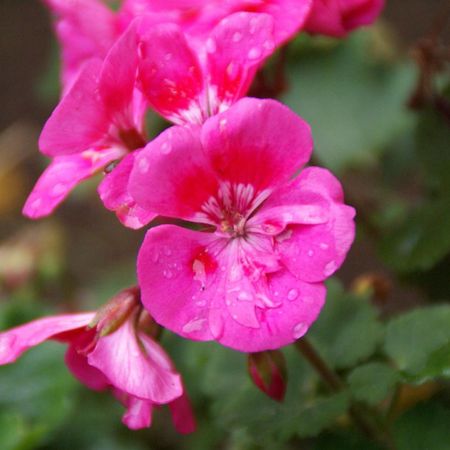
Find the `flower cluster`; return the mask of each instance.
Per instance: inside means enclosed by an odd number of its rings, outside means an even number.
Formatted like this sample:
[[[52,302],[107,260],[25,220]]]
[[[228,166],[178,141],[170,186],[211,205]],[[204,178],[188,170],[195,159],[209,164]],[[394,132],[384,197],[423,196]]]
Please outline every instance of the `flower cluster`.
[[[161,219],[147,233],[137,258],[138,288],[122,292],[97,313],[65,315],[42,319],[0,334],[0,364],[12,362],[26,349],[50,338],[68,343],[66,363],[76,377],[92,389],[109,389],[127,407],[123,422],[131,428],[149,427],[153,406],[169,404],[178,431],[191,432],[195,425],[182,382],[156,338],[155,327],[161,326],[191,340],[214,340],[241,352],[261,352],[277,349],[302,337],[319,314],[325,299],[324,281],[340,267],[354,238],[354,209],[344,204],[342,187],[328,170],[306,166],[314,146],[309,125],[281,103],[270,99],[244,98],[258,69],[273,52],[300,31],[341,37],[356,27],[371,23],[380,12],[383,0],[195,0],[124,0],[115,13],[99,0],[45,0],[56,16],[56,29],[62,48],[62,98],[44,127],[39,142],[40,151],[52,159],[25,203],[24,214],[32,219],[49,215],[78,183],[103,170],[104,176],[97,190],[103,203],[126,227],[141,228],[157,217],[170,218],[170,224]],[[152,140],[145,133],[145,115],[150,108],[174,124]]]

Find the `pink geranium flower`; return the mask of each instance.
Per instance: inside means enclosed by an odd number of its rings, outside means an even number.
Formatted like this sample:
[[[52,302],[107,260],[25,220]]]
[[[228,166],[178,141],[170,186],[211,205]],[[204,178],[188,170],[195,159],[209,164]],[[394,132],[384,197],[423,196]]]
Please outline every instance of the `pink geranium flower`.
[[[174,24],[153,25],[151,16],[147,16],[141,23],[139,77],[141,88],[150,105],[163,116],[176,124],[193,123],[201,123],[208,117],[226,109],[238,99],[245,95],[259,66],[275,49],[272,31],[273,21],[270,15],[264,14],[242,12],[231,15],[224,19],[200,42],[191,43],[181,28]]]
[[[354,29],[366,25],[370,25],[376,20],[384,6],[384,0],[314,0],[311,13],[305,25],[305,30],[315,34],[322,34],[337,37],[342,37]]]
[[[62,77],[64,92],[71,86],[83,64],[89,59],[94,57],[103,59],[106,55],[119,35],[119,27],[116,16],[101,0],[44,0],[56,17],[56,31],[62,50]]]
[[[216,340],[239,351],[254,352],[281,347],[301,337],[318,316],[325,299],[324,280],[335,272],[342,263],[354,237],[354,209],[343,204],[343,194],[339,182],[326,170],[313,167],[301,171],[298,177],[293,178],[309,159],[313,145],[309,126],[286,107],[275,101],[245,98],[239,101],[228,110],[208,119],[203,126],[174,127],[164,132],[147,146],[138,156],[130,180],[130,192],[141,206],[164,216],[175,217],[195,223],[200,230],[187,229],[172,225],[162,225],[148,231],[138,257],[138,271],[143,303],[158,323],[185,337],[196,340]]]
[[[122,420],[129,428],[138,429],[150,426],[153,408],[167,403],[171,409],[175,425],[180,432],[192,432],[195,426],[187,397],[184,392],[180,375],[176,372],[169,358],[160,345],[145,332],[145,324],[149,321],[149,317],[136,302],[137,291],[133,290],[124,290],[98,313],[71,314],[43,318],[4,332],[0,333],[0,365],[14,362],[21,354],[30,348],[50,339],[67,343],[66,364],[77,379],[91,389],[96,390],[112,389],[113,393],[128,408]]]
[[[75,186],[112,163],[121,161],[105,178],[99,189],[100,196],[107,208],[113,210],[124,224],[133,228],[137,228],[149,222],[153,218],[134,204],[133,200],[126,191],[129,173],[135,156],[133,151],[145,145],[143,133],[143,121],[146,105],[140,93],[135,87],[137,68],[137,39],[135,26],[131,25],[127,31],[120,37],[108,53],[103,63],[100,59],[91,59],[84,64],[73,84],[58,105],[45,125],[40,137],[39,144],[41,152],[53,158],[51,163],[41,176],[27,200],[23,211],[25,215],[31,218],[39,218],[50,214],[66,197]]]
[[[153,23],[171,23],[179,25],[183,31],[187,34],[190,41],[205,41],[208,35],[221,20],[236,12],[268,13],[272,18],[274,23],[273,33],[276,45],[281,45],[301,29],[310,11],[313,0],[184,0],[125,0],[122,4],[118,17],[123,26],[128,24],[133,18],[143,15],[149,15]]]

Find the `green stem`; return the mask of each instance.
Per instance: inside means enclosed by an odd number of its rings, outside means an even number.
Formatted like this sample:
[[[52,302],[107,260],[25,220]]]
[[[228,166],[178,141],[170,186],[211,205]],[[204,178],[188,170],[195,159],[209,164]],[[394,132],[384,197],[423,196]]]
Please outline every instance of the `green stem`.
[[[377,442],[385,448],[389,450],[395,450],[395,445],[388,431],[379,428],[379,422],[371,419],[377,414],[370,410],[363,405],[352,402],[349,409],[349,414],[352,420],[362,433],[372,440]],[[331,369],[330,367],[322,358],[311,343],[304,337],[295,343],[295,347],[317,372],[328,387],[333,392],[339,392],[345,389],[346,385],[336,372]]]

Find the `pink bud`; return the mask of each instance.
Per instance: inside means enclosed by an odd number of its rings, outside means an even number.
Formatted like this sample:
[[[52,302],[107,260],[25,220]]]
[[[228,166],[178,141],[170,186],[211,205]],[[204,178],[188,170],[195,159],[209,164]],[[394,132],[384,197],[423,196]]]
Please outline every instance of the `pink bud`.
[[[277,350],[254,353],[250,353],[248,356],[248,369],[252,380],[259,389],[273,399],[280,402],[283,401],[287,384],[287,377],[286,364],[283,353]]]

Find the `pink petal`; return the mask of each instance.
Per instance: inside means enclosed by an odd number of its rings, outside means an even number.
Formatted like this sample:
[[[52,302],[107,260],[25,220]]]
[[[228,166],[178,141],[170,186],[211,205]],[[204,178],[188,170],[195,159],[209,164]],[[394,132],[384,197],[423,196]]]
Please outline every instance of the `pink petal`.
[[[23,209],[23,214],[28,217],[34,219],[43,217],[52,213],[55,208],[63,201],[74,187],[84,180],[90,177],[110,162],[113,161],[121,156],[121,152],[115,148],[102,151],[86,151],[80,154],[55,157],[40,177],[28,198]]]
[[[326,223],[309,225],[292,225],[282,234],[276,238],[278,251],[284,263],[295,276],[302,280],[309,282],[319,282],[333,274],[341,265],[354,239],[355,228],[354,221],[355,212],[353,208],[343,204],[342,190],[338,181],[330,172],[325,169],[312,167],[303,171],[295,181],[294,185],[299,191],[316,192],[329,201],[329,219]]]
[[[80,353],[80,350],[82,350],[92,343],[95,333],[95,328],[82,333],[75,337],[70,344],[66,352],[65,358],[65,362],[72,374],[82,383],[92,390],[101,390],[105,389],[110,385],[109,381],[102,372],[88,364],[86,356]]]
[[[217,176],[210,167],[200,143],[198,127],[171,127],[151,142],[138,154],[130,179],[129,189],[132,196],[141,207],[162,215],[189,219],[195,217],[209,197],[217,194],[218,185]]]
[[[102,101],[97,92],[98,86],[98,78],[101,68],[101,60],[91,60],[83,66],[78,77],[70,89],[57,106],[43,128],[39,141],[39,148],[45,155],[55,156],[79,153],[89,149],[106,135],[110,125],[110,121]]]
[[[275,50],[275,44],[272,37],[273,20],[269,15],[263,14],[241,12],[226,17],[212,32],[206,43],[209,80],[209,102],[212,115],[227,108],[246,93],[260,64]]]
[[[94,57],[103,58],[111,47],[117,35],[116,17],[101,1],[93,0],[45,0],[50,9],[58,16],[56,30],[62,46],[63,60],[63,80],[66,91],[72,83],[83,63]]]
[[[195,340],[216,340],[225,345],[240,351],[254,352],[277,348],[290,343],[315,320],[324,302],[325,290],[321,284],[310,284],[299,280],[269,258],[265,259],[263,252],[253,259],[253,267],[245,260],[238,265],[232,249],[212,234],[196,232],[167,225],[151,229],[147,234],[138,257],[138,277],[142,292],[142,302],[158,323],[180,335]]]
[[[204,85],[203,76],[196,56],[189,46],[184,35],[178,27],[172,24],[164,24],[150,27],[141,38],[140,47],[141,56],[139,70],[139,76],[143,91],[149,103],[164,117],[177,124],[190,123],[201,123],[206,115],[206,101],[203,97]]]
[[[129,429],[136,430],[147,428],[151,426],[152,420],[153,405],[151,401],[142,399],[132,396],[128,395],[123,402],[126,406],[127,410],[123,416],[122,421]]]
[[[313,144],[309,125],[285,106],[275,100],[261,100],[250,98],[244,98],[239,101],[228,110],[207,120],[202,129],[202,142],[206,154],[216,172],[220,175],[221,179],[235,183],[250,184],[258,192],[268,189],[272,189],[290,179],[308,160],[312,150]]]
[[[106,208],[115,212],[120,221],[126,226],[135,229],[141,228],[150,222],[156,215],[140,207],[135,201],[128,191],[128,183],[133,165],[138,152],[136,151],[129,154],[108,174],[105,177],[98,187],[98,192],[103,203]]]
[[[60,333],[85,327],[90,323],[95,314],[93,313],[83,313],[81,314],[61,315],[39,319],[4,332],[0,333],[0,365],[11,363],[15,361],[21,354],[30,348],[39,344],[51,338]]]
[[[212,234],[196,232],[171,225],[163,225],[148,230],[138,256],[137,267],[139,284],[141,288],[141,296],[143,304],[157,322],[186,337],[196,340],[211,340],[213,337],[208,326],[208,312],[203,299],[199,306],[196,302],[200,289],[193,266],[196,256],[216,239]],[[207,263],[207,254],[203,258],[205,271],[215,272],[216,261],[212,259]]]
[[[137,70],[137,32],[136,30],[137,24],[133,22],[115,43],[104,60],[99,79],[99,90],[103,103],[111,118],[118,114],[124,115],[132,102]],[[123,124],[127,125],[131,126],[133,124]]]
[[[195,419],[190,402],[186,392],[181,396],[168,404],[172,415],[172,419],[175,427],[178,432],[184,434],[188,434],[194,432],[196,428],[196,424]]]
[[[182,386],[180,377],[172,368],[169,358],[158,344],[150,339],[147,335],[141,334],[138,341],[134,327],[133,318],[130,318],[116,331],[99,339],[95,348],[88,356],[88,363],[103,372],[113,386],[131,395],[160,404],[166,403],[173,400],[182,394]]]

